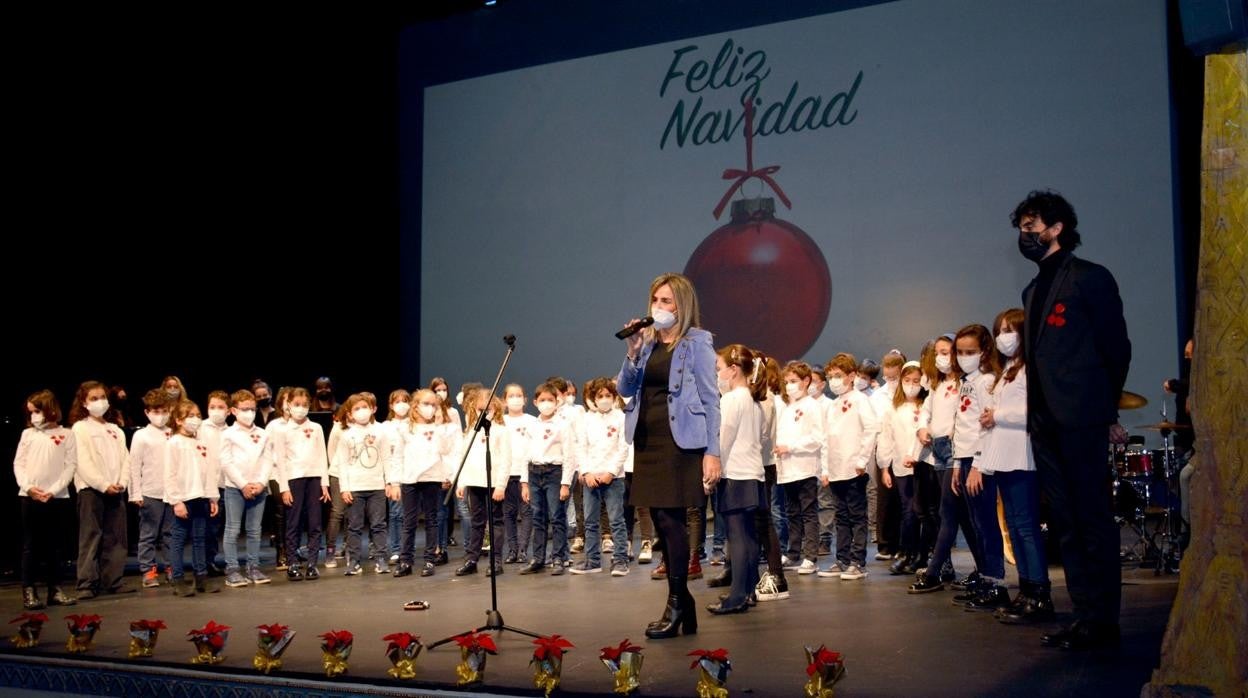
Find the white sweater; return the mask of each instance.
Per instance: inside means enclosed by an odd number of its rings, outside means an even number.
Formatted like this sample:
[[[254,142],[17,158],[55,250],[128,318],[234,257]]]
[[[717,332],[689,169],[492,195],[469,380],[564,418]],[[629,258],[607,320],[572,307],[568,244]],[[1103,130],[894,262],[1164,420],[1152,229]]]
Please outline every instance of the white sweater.
[[[71,430],[58,425],[44,429],[31,427],[23,430],[14,458],[14,472],[19,496],[28,496],[28,489],[33,486],[50,493],[57,499],[68,499],[68,484],[73,480],[77,462],[76,440]]]
[[[581,474],[609,474],[614,478],[623,477],[629,453],[629,446],[624,437],[625,415],[620,409],[613,409],[607,413],[592,411],[586,412],[581,423],[580,453],[575,461]]]
[[[764,421],[763,408],[753,398],[748,388],[740,385],[721,396],[720,456],[723,467],[723,477],[730,480],[764,480],[762,449],[762,440],[764,432]]]
[[[218,483],[220,479],[219,464],[208,446],[197,438],[191,438],[179,433],[171,436],[165,445],[165,451],[163,481],[164,501],[172,506],[192,499],[205,498],[214,501],[219,499]]]
[[[216,486],[221,489],[225,486],[224,471],[220,466],[220,458],[222,435],[227,426],[223,425],[218,427],[208,420],[204,419],[196,435],[197,440],[207,446],[209,450],[209,457],[214,459],[217,464],[218,479]]]
[[[130,461],[123,431],[114,424],[89,418],[76,422],[72,427],[78,459],[74,477],[74,484],[79,491],[88,488],[104,493],[111,484],[126,488],[130,483]]]
[[[858,470],[865,470],[874,452],[879,426],[879,422],[869,397],[862,392],[852,389],[832,401],[826,412],[824,429],[826,442],[825,476],[831,481],[849,480],[859,476]]]
[[[974,457],[977,453],[982,430],[979,423],[979,418],[990,394],[995,378],[992,374],[985,374],[977,371],[964,377],[959,393],[959,404],[955,413],[953,439],[953,455],[954,459]]]
[[[273,476],[274,465],[272,447],[266,431],[255,426],[245,427],[237,422],[223,431],[221,441],[220,462],[224,477],[225,486],[241,489],[250,483],[267,484]]]
[[[173,433],[168,429],[148,424],[133,435],[130,448],[131,474],[131,482],[129,486],[129,496],[132,501],[142,501],[145,496],[163,500],[164,496],[164,484],[166,445]]]
[[[474,444],[472,431],[465,432],[460,439],[459,458],[463,459],[465,451],[468,455],[457,483],[457,489],[469,487],[487,487],[485,462],[486,458],[485,430],[476,432],[476,440]],[[490,475],[490,484],[495,488],[506,487],[511,459],[508,430],[502,425],[494,424],[491,428],[489,438],[491,470]]]
[[[530,449],[529,462],[540,464],[562,464],[561,484],[570,486],[577,468],[576,457],[577,446],[576,433],[573,420],[560,418],[556,416],[549,420],[539,420],[530,435]],[[527,470],[521,477],[521,483],[528,483],[528,475]]]
[[[959,399],[959,384],[957,379],[946,379],[938,384],[929,394],[924,403],[924,421],[927,425],[933,439],[940,437],[949,437],[953,435],[954,419],[958,409]]]
[[[1030,439],[1027,432],[1027,378],[1025,369],[1020,371],[1012,382],[998,384],[988,399],[986,406],[993,409],[994,428],[984,431],[979,452],[972,466],[984,473],[1008,471],[1032,471],[1036,470]]]
[[[292,421],[279,430],[272,432],[275,467],[275,477],[281,492],[288,492],[290,480],[309,477],[319,478],[322,487],[328,487],[328,462],[326,444],[322,427],[317,423],[306,419],[301,425]]]
[[[922,404],[906,402],[895,408],[890,401],[881,415],[877,452],[878,464],[880,468],[891,467],[892,476],[901,477],[913,475],[914,467],[905,467],[904,463],[907,457],[918,459],[922,447],[916,436],[922,422]]]
[[[523,413],[515,416],[509,414],[504,416],[504,423],[509,432],[510,442],[511,461],[508,474],[512,477],[520,477],[522,481],[527,481],[531,436],[538,423],[538,419],[534,415]]]
[[[353,424],[341,431],[333,459],[338,468],[340,492],[361,492],[383,490],[389,480],[389,470],[393,467],[394,451],[390,444],[391,430],[374,421],[366,425]]]
[[[419,482],[440,482],[449,481],[451,464],[447,461],[456,443],[455,432],[447,429],[447,425],[408,422],[405,427],[398,430],[400,442],[398,449],[399,456],[394,462],[388,481],[392,484],[415,484]]]
[[[812,398],[807,396],[786,405],[778,417],[776,432],[776,446],[789,448],[787,453],[777,458],[777,484],[784,484],[818,476],[821,470],[821,455],[824,439],[822,413],[818,403]]]

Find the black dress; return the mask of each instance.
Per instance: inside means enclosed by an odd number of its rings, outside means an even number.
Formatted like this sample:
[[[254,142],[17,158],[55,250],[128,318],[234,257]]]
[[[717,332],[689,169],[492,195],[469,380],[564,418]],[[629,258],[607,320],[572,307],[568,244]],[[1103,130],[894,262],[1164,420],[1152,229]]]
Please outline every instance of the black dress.
[[[641,389],[638,398],[638,420],[634,433],[634,469],[629,501],[630,505],[663,508],[701,506],[705,498],[702,482],[702,463],[705,449],[688,450],[678,447],[672,435],[669,416],[669,381],[672,353],[665,344],[658,342],[655,346],[645,367]]]

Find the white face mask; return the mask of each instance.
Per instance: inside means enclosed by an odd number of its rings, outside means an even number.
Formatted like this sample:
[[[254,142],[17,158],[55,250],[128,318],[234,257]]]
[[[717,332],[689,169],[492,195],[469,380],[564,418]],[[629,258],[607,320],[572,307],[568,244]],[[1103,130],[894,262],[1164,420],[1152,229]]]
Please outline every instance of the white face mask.
[[[509,410],[513,412],[519,412],[523,411],[525,404],[525,399],[522,397],[515,396],[507,398],[506,403]]]
[[[903,384],[902,389],[906,398],[911,399],[915,398],[919,393],[921,386],[914,384]]]
[[[848,392],[850,388],[845,383],[843,379],[839,380],[833,379],[829,384],[833,393],[839,397],[840,396]]]
[[[396,402],[391,407],[392,410],[397,417],[402,418],[406,417],[409,413],[411,404],[403,402]]]
[[[249,427],[254,423],[255,414],[255,410],[241,410],[236,413],[236,421],[244,426]]]
[[[922,375],[920,378],[920,386],[921,388],[930,390],[930,381],[927,375]]]
[[[557,402],[550,400],[541,400],[536,403],[539,413],[543,416],[550,416],[557,410]]]
[[[999,351],[1004,355],[1008,357],[1014,357],[1018,349],[1019,343],[1019,336],[1017,332],[1003,332],[996,337],[996,345]]]
[[[42,412],[34,412],[29,414],[30,421],[32,426],[36,428],[41,428],[45,421],[44,417]]]
[[[800,382],[790,382],[785,384],[785,389],[787,394],[791,400],[795,400],[799,398],[803,395],[803,391]]]
[[[676,325],[676,314],[656,306],[652,306],[650,315],[654,318],[654,326],[656,330],[663,330],[668,329]]]
[[[227,416],[228,410],[223,408],[216,408],[208,410],[208,415],[209,421],[215,425],[219,426],[224,424]]]
[[[975,372],[980,367],[980,355],[976,355],[968,356],[958,355],[958,363],[960,367],[965,374],[969,374]]]
[[[823,391],[822,387],[817,386],[812,380],[812,383],[808,386],[807,390],[807,394],[811,397],[817,397],[824,392]]]
[[[420,404],[418,407],[418,412],[421,417],[426,420],[432,420],[436,413],[436,407],[432,405]]]
[[[201,418],[197,417],[188,417],[183,424],[185,431],[193,435],[197,433],[202,424]]]
[[[600,398],[596,401],[596,405],[599,412],[606,413],[610,412],[615,406],[615,401],[611,398]]]
[[[147,413],[146,415],[148,418],[151,425],[162,429],[168,422],[168,414],[157,414]]]
[[[563,401],[564,405],[570,406],[575,405],[576,401],[576,396],[574,394],[564,396]]]
[[[292,406],[290,409],[290,414],[293,419],[298,420],[302,420],[306,418],[310,409],[305,406]]]
[[[360,407],[353,410],[352,417],[357,424],[363,425],[368,423],[372,416],[372,412],[370,408],[366,407]]]
[[[440,389],[433,392],[438,396],[438,398],[444,402],[448,399],[448,391],[445,389]]]
[[[110,406],[108,400],[105,398],[98,398],[87,403],[86,408],[88,412],[92,417],[101,418],[108,410]]]
[[[456,404],[462,407],[463,405],[463,401],[464,395],[462,391],[457,393],[455,400]]]
[[[938,354],[935,358],[935,367],[942,373],[948,374],[952,365],[950,356],[946,354]]]
[[[859,377],[854,379],[854,389],[860,391],[865,391],[869,386],[868,382],[865,378]]]
[[[721,395],[725,394],[731,390],[731,385],[730,381],[720,377],[717,380],[718,388]]]
[[[181,392],[178,388],[171,388],[166,390],[166,393],[168,397],[174,400],[178,400],[180,398]]]

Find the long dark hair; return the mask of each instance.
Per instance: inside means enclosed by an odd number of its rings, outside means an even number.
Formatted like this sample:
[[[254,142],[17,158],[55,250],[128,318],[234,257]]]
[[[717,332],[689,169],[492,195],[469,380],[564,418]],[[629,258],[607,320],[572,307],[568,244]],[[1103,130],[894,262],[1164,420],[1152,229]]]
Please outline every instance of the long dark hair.
[[[765,363],[766,357],[741,344],[732,344],[720,349],[717,353],[727,366],[737,366],[745,377],[751,395],[756,402],[762,402],[767,399],[768,390],[767,379],[765,373]]]
[[[1025,319],[1024,309],[1018,308],[1010,308],[1003,311],[996,316],[993,326],[993,334],[994,338],[1000,334],[1000,328],[1003,322],[1010,328],[1017,332],[1019,336],[1019,344],[1015,356],[1009,358],[1012,362],[997,385],[1013,381],[1025,367],[1025,355],[1024,351],[1025,341],[1024,333]]]

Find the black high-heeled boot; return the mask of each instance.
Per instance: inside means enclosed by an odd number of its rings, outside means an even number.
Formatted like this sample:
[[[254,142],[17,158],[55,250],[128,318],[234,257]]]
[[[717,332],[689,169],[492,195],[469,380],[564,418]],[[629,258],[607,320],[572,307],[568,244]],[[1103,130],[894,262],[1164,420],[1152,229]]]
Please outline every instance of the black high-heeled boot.
[[[686,577],[676,577],[669,574],[669,593],[664,618],[648,627],[645,635],[651,639],[662,639],[675,637],[681,633],[688,635],[697,633],[697,623],[694,599],[688,590]]]

